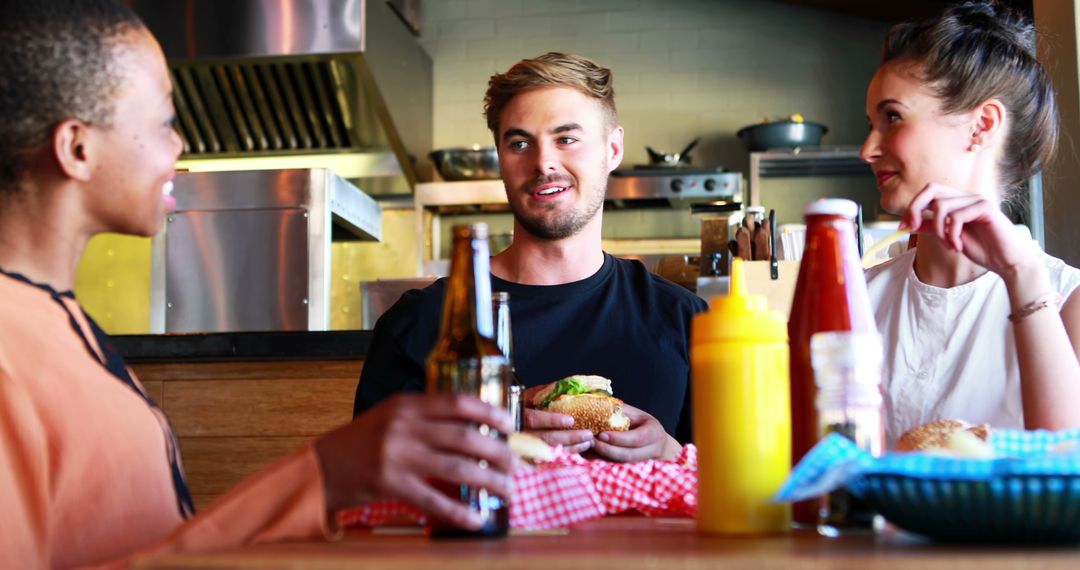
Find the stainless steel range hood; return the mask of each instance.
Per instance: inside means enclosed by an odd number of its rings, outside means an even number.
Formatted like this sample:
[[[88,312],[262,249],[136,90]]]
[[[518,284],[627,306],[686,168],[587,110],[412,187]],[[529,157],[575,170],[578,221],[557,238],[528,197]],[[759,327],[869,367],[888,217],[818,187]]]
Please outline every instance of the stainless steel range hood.
[[[195,171],[326,167],[353,181],[370,195],[412,193],[418,169],[427,172],[426,155],[432,144],[432,61],[385,0],[128,0],[164,46],[173,80],[179,132],[185,144],[179,167]]]

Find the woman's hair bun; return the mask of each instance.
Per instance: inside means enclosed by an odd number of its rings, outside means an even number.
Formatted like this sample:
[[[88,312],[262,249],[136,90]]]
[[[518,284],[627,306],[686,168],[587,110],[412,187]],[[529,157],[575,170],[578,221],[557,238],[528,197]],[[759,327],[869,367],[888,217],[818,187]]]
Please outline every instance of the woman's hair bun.
[[[945,12],[954,16],[958,24],[969,28],[973,31],[983,31],[996,35],[1029,51],[1034,48],[1035,28],[1031,21],[1013,9],[995,2],[966,2]]]

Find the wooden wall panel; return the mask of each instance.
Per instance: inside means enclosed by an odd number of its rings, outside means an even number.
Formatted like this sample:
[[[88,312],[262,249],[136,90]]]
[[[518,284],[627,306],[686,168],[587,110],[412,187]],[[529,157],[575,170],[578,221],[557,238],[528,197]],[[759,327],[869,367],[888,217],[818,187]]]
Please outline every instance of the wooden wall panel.
[[[185,471],[193,494],[222,494],[245,477],[297,449],[312,439],[304,437],[277,437],[207,438],[186,438],[180,438],[180,443]]]
[[[181,381],[200,380],[255,380],[273,378],[307,379],[312,378],[351,378],[358,381],[363,362],[362,360],[320,360],[318,361],[254,361],[222,362],[170,363],[148,363],[132,365],[140,379],[144,381],[158,380],[165,381],[177,380]]]
[[[329,361],[190,363],[138,364],[131,366],[150,395],[162,406],[179,438],[184,465],[196,508],[203,508],[244,478],[324,433],[351,420],[353,400],[363,360],[336,360]]]
[[[197,514],[206,509],[209,505],[220,497],[220,494],[196,494],[192,493],[192,498]]]
[[[160,407],[162,405],[163,393],[163,382],[159,381],[152,381],[148,382],[139,378],[140,382],[147,393]]]
[[[311,379],[307,380],[270,380],[165,382],[163,407],[179,436],[317,436],[350,420],[357,381],[353,379]]]

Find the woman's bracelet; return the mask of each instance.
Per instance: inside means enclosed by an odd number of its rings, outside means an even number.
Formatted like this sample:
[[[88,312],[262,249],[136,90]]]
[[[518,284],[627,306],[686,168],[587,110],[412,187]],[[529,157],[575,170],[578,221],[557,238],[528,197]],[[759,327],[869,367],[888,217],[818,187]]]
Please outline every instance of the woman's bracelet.
[[[1013,323],[1017,323],[1031,315],[1041,310],[1051,307],[1058,309],[1062,301],[1061,296],[1056,292],[1051,291],[1043,294],[1012,313],[1007,318]]]

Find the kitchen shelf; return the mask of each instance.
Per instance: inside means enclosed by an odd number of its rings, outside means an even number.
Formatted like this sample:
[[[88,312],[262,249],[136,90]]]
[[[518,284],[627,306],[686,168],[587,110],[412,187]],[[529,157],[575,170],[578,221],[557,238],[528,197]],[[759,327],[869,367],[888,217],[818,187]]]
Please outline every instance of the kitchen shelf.
[[[440,215],[446,213],[462,213],[474,210],[477,212],[508,211],[508,204],[505,190],[502,180],[488,180],[418,183],[415,188],[414,203],[416,214],[416,240],[418,252],[417,265],[417,275],[427,275],[440,273],[426,264],[439,261],[432,259],[434,252],[440,251]]]
[[[763,178],[772,178],[802,176],[861,176],[870,174],[870,167],[859,156],[859,149],[836,148],[836,150],[788,151],[778,151],[754,152],[758,155],[757,160],[758,175]]]
[[[497,204],[507,204],[506,192],[502,181],[498,179],[488,180],[445,182],[417,183],[415,192],[414,201],[417,208],[430,208],[444,206],[455,206]]]
[[[767,178],[825,177],[842,176],[872,176],[872,172],[868,164],[860,158],[860,147],[850,146],[835,146],[831,147],[814,147],[790,149],[780,149],[750,153],[750,175],[748,199],[750,205],[761,205],[761,180]]]

